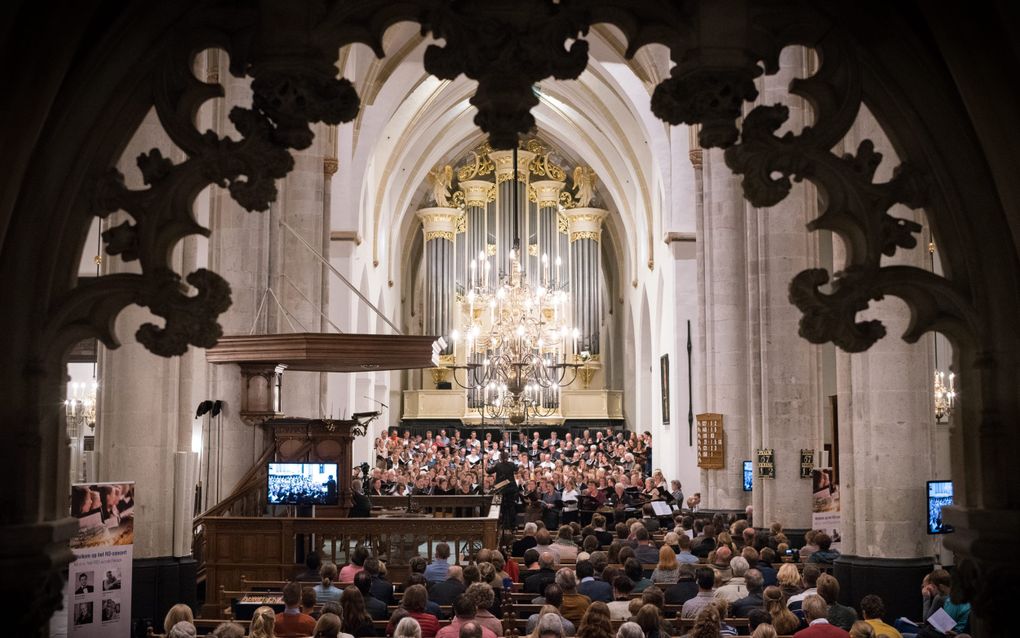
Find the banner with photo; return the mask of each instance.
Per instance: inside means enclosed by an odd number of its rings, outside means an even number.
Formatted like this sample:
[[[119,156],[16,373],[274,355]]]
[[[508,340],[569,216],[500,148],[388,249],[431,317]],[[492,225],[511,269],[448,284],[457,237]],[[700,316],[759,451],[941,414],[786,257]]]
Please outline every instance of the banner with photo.
[[[134,521],[134,483],[93,483],[72,485],[71,502],[72,514],[79,522],[78,532],[69,545],[77,558],[69,567],[67,636],[77,638],[126,638],[130,636],[131,612],[131,587]]]
[[[812,528],[816,530],[824,530],[832,539],[832,548],[839,550],[841,543],[841,519],[839,486],[834,479],[834,473],[832,468],[816,468],[811,471],[813,500],[812,505]]]

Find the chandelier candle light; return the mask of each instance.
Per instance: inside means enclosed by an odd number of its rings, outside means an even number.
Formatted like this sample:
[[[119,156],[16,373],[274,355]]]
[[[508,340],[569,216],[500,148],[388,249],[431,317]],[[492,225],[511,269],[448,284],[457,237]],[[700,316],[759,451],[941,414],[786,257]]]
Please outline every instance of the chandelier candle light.
[[[497,286],[489,284],[492,265],[486,252],[481,252],[469,265],[470,288],[464,298],[468,316],[461,330],[453,330],[450,335],[452,343],[464,340],[468,363],[452,366],[454,379],[460,387],[482,393],[480,409],[483,418],[504,419],[513,425],[525,424],[530,416],[549,416],[557,410],[559,389],[573,383],[578,371],[590,358],[588,350],[578,351],[579,330],[569,325],[567,284],[561,276],[562,262],[557,256],[554,269],[547,254],[542,254],[536,286],[532,287],[522,266],[519,227],[518,189],[513,188],[513,241],[506,272]],[[518,159],[517,148],[513,148],[514,185],[517,181]],[[463,384],[456,373],[466,371]]]

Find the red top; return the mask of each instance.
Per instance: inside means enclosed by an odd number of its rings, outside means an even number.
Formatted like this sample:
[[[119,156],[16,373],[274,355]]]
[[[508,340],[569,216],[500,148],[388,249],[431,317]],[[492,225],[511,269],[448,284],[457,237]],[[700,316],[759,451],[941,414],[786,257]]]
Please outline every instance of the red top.
[[[275,617],[274,634],[281,638],[310,636],[314,633],[316,622],[311,616],[301,613],[289,613],[285,612],[276,613]]]
[[[826,622],[819,622],[810,625],[806,628],[799,631],[794,634],[794,638],[849,638],[849,632]]]
[[[439,630],[439,622],[436,616],[432,614],[421,612],[410,612],[407,616],[415,619],[419,624],[421,628],[422,638],[434,638]],[[387,627],[386,632],[387,636],[392,636],[395,630],[396,626],[391,620]]]

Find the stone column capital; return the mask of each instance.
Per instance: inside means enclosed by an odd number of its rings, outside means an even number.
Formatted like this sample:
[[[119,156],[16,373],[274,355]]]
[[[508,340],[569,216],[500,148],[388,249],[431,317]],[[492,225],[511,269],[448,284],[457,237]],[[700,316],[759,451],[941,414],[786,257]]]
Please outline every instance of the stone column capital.
[[[467,180],[459,182],[459,185],[464,194],[464,205],[470,207],[485,207],[487,203],[495,200],[495,183],[484,180]]]
[[[506,181],[512,178],[514,170],[513,163],[513,150],[506,150],[504,151],[494,151],[489,154],[489,158],[493,161],[495,168],[496,182],[499,183]],[[529,167],[536,154],[532,152],[518,149],[518,181],[527,181]]]
[[[531,189],[534,194],[534,200],[540,208],[550,207],[554,208],[558,207],[560,194],[566,184],[562,181],[554,180],[543,180],[531,182]]]
[[[567,230],[570,241],[573,242],[582,239],[589,239],[597,242],[601,239],[602,223],[608,214],[608,210],[596,208],[585,207],[581,208],[566,209],[563,213],[567,223]]]
[[[426,242],[436,239],[443,239],[453,242],[458,229],[458,223],[462,213],[459,209],[446,207],[431,207],[420,209],[417,213],[418,218],[422,221]]]

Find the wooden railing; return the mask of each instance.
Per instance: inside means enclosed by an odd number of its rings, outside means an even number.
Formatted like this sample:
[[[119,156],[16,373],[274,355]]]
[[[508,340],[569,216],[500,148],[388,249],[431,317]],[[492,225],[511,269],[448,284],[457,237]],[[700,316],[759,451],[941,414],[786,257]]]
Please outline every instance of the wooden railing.
[[[205,516],[200,519],[201,534],[196,535],[196,555],[201,557],[200,569],[204,575],[206,593],[202,616],[206,618],[221,618],[218,592],[222,589],[236,590],[241,588],[242,580],[286,580],[292,577],[299,566],[299,557],[313,550],[339,565],[347,563],[354,548],[363,546],[388,563],[388,579],[401,582],[408,574],[407,561],[412,556],[421,555],[431,560],[435,545],[440,542],[448,542],[457,560],[480,547],[497,547],[498,507],[491,507],[484,517],[444,518],[399,516],[370,518],[292,518]],[[460,506],[466,507],[462,497],[431,497],[436,498],[461,499]]]
[[[431,514],[435,517],[486,517],[492,505],[492,495],[450,495],[446,496],[410,496],[410,511]],[[373,496],[371,499],[373,507],[380,507],[384,509],[406,509],[409,503],[408,496]]]

